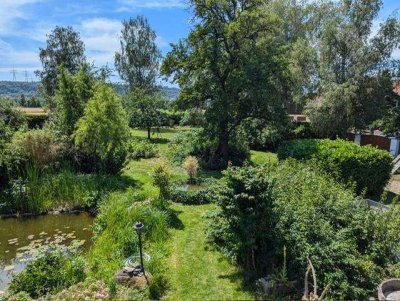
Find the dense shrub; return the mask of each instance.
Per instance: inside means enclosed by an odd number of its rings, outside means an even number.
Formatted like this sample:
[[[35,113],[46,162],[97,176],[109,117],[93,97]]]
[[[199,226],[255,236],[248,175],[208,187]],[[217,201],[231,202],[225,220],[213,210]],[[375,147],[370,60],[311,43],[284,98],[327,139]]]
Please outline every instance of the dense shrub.
[[[279,147],[278,152],[279,159],[294,158],[300,160],[314,159],[319,163],[320,167],[327,172],[337,176],[341,180],[347,183],[355,181],[358,194],[361,193],[365,188],[368,194],[377,196],[381,193],[390,177],[392,162],[392,158],[388,152],[369,146],[362,147],[353,143],[342,140],[294,140],[286,142]]]
[[[208,188],[206,188],[194,191],[190,191],[187,189],[181,186],[175,186],[171,191],[171,199],[173,202],[180,203],[188,205],[198,205],[210,203],[212,199],[213,190]]]
[[[199,160],[202,167],[209,169],[218,169],[225,168],[229,161],[234,165],[240,165],[249,158],[249,147],[244,135],[240,132],[232,133],[237,138],[232,140],[229,150],[228,158],[221,158],[216,156],[217,148],[217,141],[207,136],[204,129],[193,129],[193,130],[178,134],[170,141],[168,151],[168,156],[171,161],[181,164],[187,156],[196,156]]]
[[[129,144],[128,147],[128,151],[127,160],[131,160],[133,159],[135,160],[143,158],[152,158],[157,156],[158,154],[158,150],[156,146],[146,140],[142,139],[132,139]]]
[[[220,207],[213,217],[213,223],[211,235],[215,243],[226,253],[244,267],[247,272],[256,272],[257,267],[260,267],[265,255],[271,251],[271,242],[273,230],[272,215],[272,188],[273,183],[271,178],[264,167],[256,166],[258,167],[230,168],[224,172],[224,179],[219,189],[215,189],[214,201]]]
[[[215,199],[220,208],[212,217],[211,237],[218,247],[237,261],[248,270],[254,269],[257,276],[264,276],[273,272],[273,267],[282,266],[282,249],[287,246],[287,268],[289,280],[297,280],[301,285],[307,265],[306,258],[310,257],[318,274],[318,283],[321,287],[331,284],[330,300],[367,300],[369,296],[374,294],[377,286],[382,279],[395,276],[396,265],[400,248],[400,233],[396,230],[400,225],[400,209],[396,207],[387,212],[377,213],[332,178],[318,172],[315,167],[294,161],[287,161],[278,165],[254,168],[250,167],[229,169],[220,184],[219,189],[215,189]]]
[[[119,172],[125,160],[126,154],[126,143],[129,137],[128,119],[119,97],[114,90],[105,84],[97,84],[94,96],[90,99],[85,108],[83,117],[79,119],[76,126],[76,130],[74,134],[75,145],[85,153],[89,155],[94,166],[98,165],[100,171],[110,173],[115,173]]]
[[[49,294],[53,294],[58,292],[65,288],[84,280],[86,276],[84,271],[85,265],[83,258],[79,257],[76,253],[72,252],[65,253],[60,250],[54,250],[50,252],[47,252],[28,265],[26,269],[14,277],[10,285],[9,290],[12,293],[26,292],[33,298],[35,298]]]
[[[58,159],[62,156],[63,148],[62,144],[57,141],[55,134],[47,130],[41,129],[37,129],[24,132],[16,132],[13,138],[10,146],[11,148],[11,152],[16,152],[20,153],[22,157],[26,157],[29,162],[40,168],[52,165],[56,163]]]
[[[168,205],[168,201],[170,200],[171,196],[171,175],[166,165],[162,163],[155,165],[152,176],[153,184],[155,186],[159,189],[159,195],[157,200],[156,201],[157,206],[161,209],[167,209]]]

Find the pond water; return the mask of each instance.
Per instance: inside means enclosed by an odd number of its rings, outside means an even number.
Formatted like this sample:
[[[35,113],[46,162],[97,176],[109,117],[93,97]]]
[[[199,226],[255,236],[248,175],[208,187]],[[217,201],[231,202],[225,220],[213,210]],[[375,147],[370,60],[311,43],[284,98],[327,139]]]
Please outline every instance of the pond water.
[[[87,250],[90,245],[92,236],[91,227],[94,218],[89,213],[80,213],[78,214],[69,214],[45,215],[32,217],[4,218],[0,218],[0,291],[4,291],[15,274],[23,270],[29,262],[37,255],[39,250],[49,246],[57,246],[65,247],[75,240],[82,245],[83,251]]]

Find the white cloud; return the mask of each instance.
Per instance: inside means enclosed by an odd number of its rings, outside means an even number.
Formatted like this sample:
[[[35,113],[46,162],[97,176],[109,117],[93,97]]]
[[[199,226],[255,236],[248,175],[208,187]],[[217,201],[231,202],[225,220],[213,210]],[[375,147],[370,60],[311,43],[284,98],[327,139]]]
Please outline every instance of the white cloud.
[[[107,64],[112,66],[114,61],[114,53],[119,49],[119,35],[122,25],[120,20],[109,19],[105,18],[94,18],[92,19],[84,20],[80,26],[81,30],[82,38],[85,44],[87,56],[90,61],[94,61],[95,65],[100,66]]]
[[[0,0],[0,34],[8,34],[14,31],[15,20],[18,19],[25,18],[29,13],[24,10],[23,8],[25,5],[32,4],[45,1],[46,0]]]
[[[120,50],[120,33],[122,28],[122,24],[120,20],[101,18],[94,18],[92,19],[84,20],[80,26],[81,30],[82,38],[85,44],[87,57],[89,61],[93,61],[95,65],[100,66],[108,64],[110,66],[114,66],[114,58],[115,52]],[[167,47],[170,44],[163,37],[157,36],[156,42],[159,48]]]
[[[141,9],[145,8],[149,9],[154,8],[181,8],[186,6],[185,2],[182,0],[119,0],[119,2],[122,6],[119,9],[119,11],[130,11],[136,9]]]

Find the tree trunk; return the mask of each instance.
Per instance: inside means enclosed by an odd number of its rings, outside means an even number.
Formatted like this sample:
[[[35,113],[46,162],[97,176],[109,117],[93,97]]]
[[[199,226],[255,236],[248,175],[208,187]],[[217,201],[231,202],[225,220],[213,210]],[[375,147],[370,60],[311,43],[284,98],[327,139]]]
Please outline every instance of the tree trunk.
[[[151,140],[151,129],[149,126],[147,129],[148,135],[148,139]]]
[[[220,135],[219,140],[219,145],[217,151],[218,155],[220,155],[223,159],[227,160],[229,155],[229,139],[228,130],[226,129],[224,129]]]

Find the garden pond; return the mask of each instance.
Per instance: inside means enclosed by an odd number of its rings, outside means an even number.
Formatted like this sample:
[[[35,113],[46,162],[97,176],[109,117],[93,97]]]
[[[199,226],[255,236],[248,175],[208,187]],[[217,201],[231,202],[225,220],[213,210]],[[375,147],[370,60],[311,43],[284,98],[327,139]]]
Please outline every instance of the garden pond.
[[[92,234],[91,227],[94,217],[87,213],[77,213],[75,214],[53,214],[30,217],[14,217],[0,218],[0,291],[4,291],[11,281],[13,276],[24,269],[27,265],[40,251],[53,246],[59,246],[64,249],[74,241],[81,246],[82,250],[85,251],[90,247]]]

